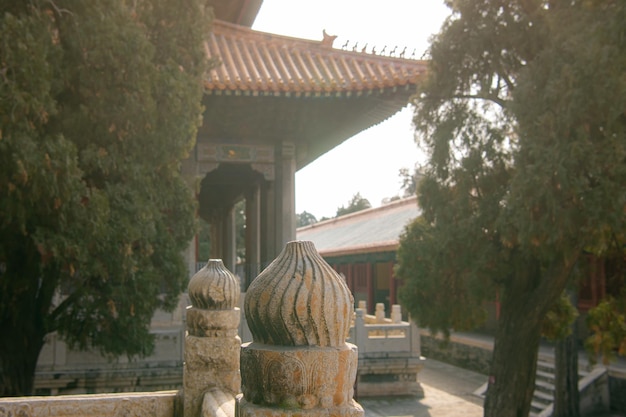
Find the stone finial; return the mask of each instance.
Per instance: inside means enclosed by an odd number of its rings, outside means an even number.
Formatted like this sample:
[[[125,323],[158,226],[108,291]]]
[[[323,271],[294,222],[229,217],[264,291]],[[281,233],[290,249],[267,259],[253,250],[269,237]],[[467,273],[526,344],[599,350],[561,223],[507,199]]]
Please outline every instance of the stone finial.
[[[344,281],[317,252],[312,242],[304,241],[294,241],[288,243],[281,253],[251,284],[246,294],[244,308],[247,321],[255,342],[272,345],[335,347],[343,346],[348,336],[353,309],[353,298]]]
[[[205,267],[193,276],[187,288],[192,304],[186,311],[186,321],[187,333],[185,337],[183,384],[184,389],[183,400],[183,416],[188,417],[200,417],[204,415],[202,409],[205,400],[209,401],[208,408],[211,399],[206,397],[208,391],[216,389],[231,398],[240,391],[241,379],[239,369],[241,340],[237,334],[241,313],[239,306],[240,290],[238,278],[228,271],[220,259],[210,259]]]
[[[200,309],[211,310],[229,310],[238,307],[240,295],[240,286],[238,278],[225,268],[221,259],[209,259],[207,265],[195,274],[191,279],[188,286],[188,293],[193,307]]]
[[[247,291],[244,306],[247,321],[253,336],[253,342],[241,345],[241,394],[236,398],[236,417],[320,417],[324,416],[363,417],[363,409],[353,400],[358,358],[357,347],[346,342],[353,310],[353,298],[345,283],[317,252],[312,242],[295,241],[288,243],[282,252],[252,283]]]

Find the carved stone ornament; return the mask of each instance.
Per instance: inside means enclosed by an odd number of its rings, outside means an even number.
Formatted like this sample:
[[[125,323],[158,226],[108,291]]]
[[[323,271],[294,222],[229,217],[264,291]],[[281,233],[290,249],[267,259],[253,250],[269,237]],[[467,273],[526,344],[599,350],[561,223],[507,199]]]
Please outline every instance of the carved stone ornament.
[[[353,311],[353,298],[343,279],[318,254],[312,242],[304,241],[288,242],[283,252],[252,282],[247,292],[244,307],[253,342],[241,345],[241,395],[237,397],[236,417],[363,417],[363,409],[353,400],[358,358],[357,346],[346,343]]]
[[[238,307],[240,295],[240,288],[239,279],[227,269],[225,267],[221,259],[209,259],[207,265],[195,274],[191,279],[188,286],[188,293],[193,307],[200,309],[211,310],[229,310]]]
[[[344,345],[348,336],[353,309],[353,298],[344,281],[317,252],[312,241],[293,241],[288,243],[281,253],[251,284],[246,294],[244,309],[248,324],[255,342],[272,345],[300,346],[339,347]]]

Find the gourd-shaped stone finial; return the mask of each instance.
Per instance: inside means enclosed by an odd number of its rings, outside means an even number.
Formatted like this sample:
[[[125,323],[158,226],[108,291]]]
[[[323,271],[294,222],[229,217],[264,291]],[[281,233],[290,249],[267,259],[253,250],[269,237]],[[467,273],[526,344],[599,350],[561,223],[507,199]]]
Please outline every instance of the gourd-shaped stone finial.
[[[252,283],[247,291],[244,306],[246,318],[254,341],[268,345],[338,347],[344,345],[348,336],[353,308],[353,298],[344,281],[317,252],[312,241],[294,241],[288,243],[281,253]]]
[[[229,310],[239,306],[240,288],[239,279],[228,270],[223,264],[222,259],[209,259],[207,265],[195,274],[191,279],[188,286],[188,293],[193,307],[208,310]]]

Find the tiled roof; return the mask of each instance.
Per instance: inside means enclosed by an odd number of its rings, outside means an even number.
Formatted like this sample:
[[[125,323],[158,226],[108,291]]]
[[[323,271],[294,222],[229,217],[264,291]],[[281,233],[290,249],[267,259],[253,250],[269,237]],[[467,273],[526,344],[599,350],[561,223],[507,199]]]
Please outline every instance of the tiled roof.
[[[284,95],[350,95],[376,90],[386,90],[404,86],[415,85],[420,77],[426,70],[426,63],[422,61],[333,48],[330,38],[320,41],[312,41],[255,31],[248,28],[215,19],[210,39],[206,43],[207,54],[211,58],[217,58],[222,64],[210,71],[206,84],[208,94],[228,93],[277,96]]]
[[[298,240],[312,241],[320,254],[324,256],[336,256],[387,251],[395,251],[399,243],[399,238],[407,224],[420,215],[416,197],[411,197],[387,204],[380,207],[364,210],[297,229],[296,235]]]
[[[213,8],[215,18],[218,19],[236,24],[243,25],[248,27],[252,26],[255,19],[264,0],[207,0],[207,4]]]

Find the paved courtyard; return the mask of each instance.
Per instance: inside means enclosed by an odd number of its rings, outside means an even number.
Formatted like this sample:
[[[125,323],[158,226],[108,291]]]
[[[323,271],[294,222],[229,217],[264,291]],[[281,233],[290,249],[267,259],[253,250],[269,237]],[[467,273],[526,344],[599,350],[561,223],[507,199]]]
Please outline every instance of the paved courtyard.
[[[391,398],[364,398],[357,400],[365,408],[365,417],[483,417],[482,400],[472,393],[486,382],[487,376],[427,358],[424,368],[419,374],[419,379],[425,392],[425,398],[419,399],[408,397],[389,399]],[[607,412],[595,415],[592,417],[626,417],[623,413]]]
[[[387,398],[362,398],[357,401],[365,408],[365,417],[483,417],[482,400],[472,394],[477,389],[486,381],[486,376],[459,368],[435,360],[427,359],[424,368],[419,374],[419,379],[425,392],[425,397],[421,399],[407,397],[391,399]]]

